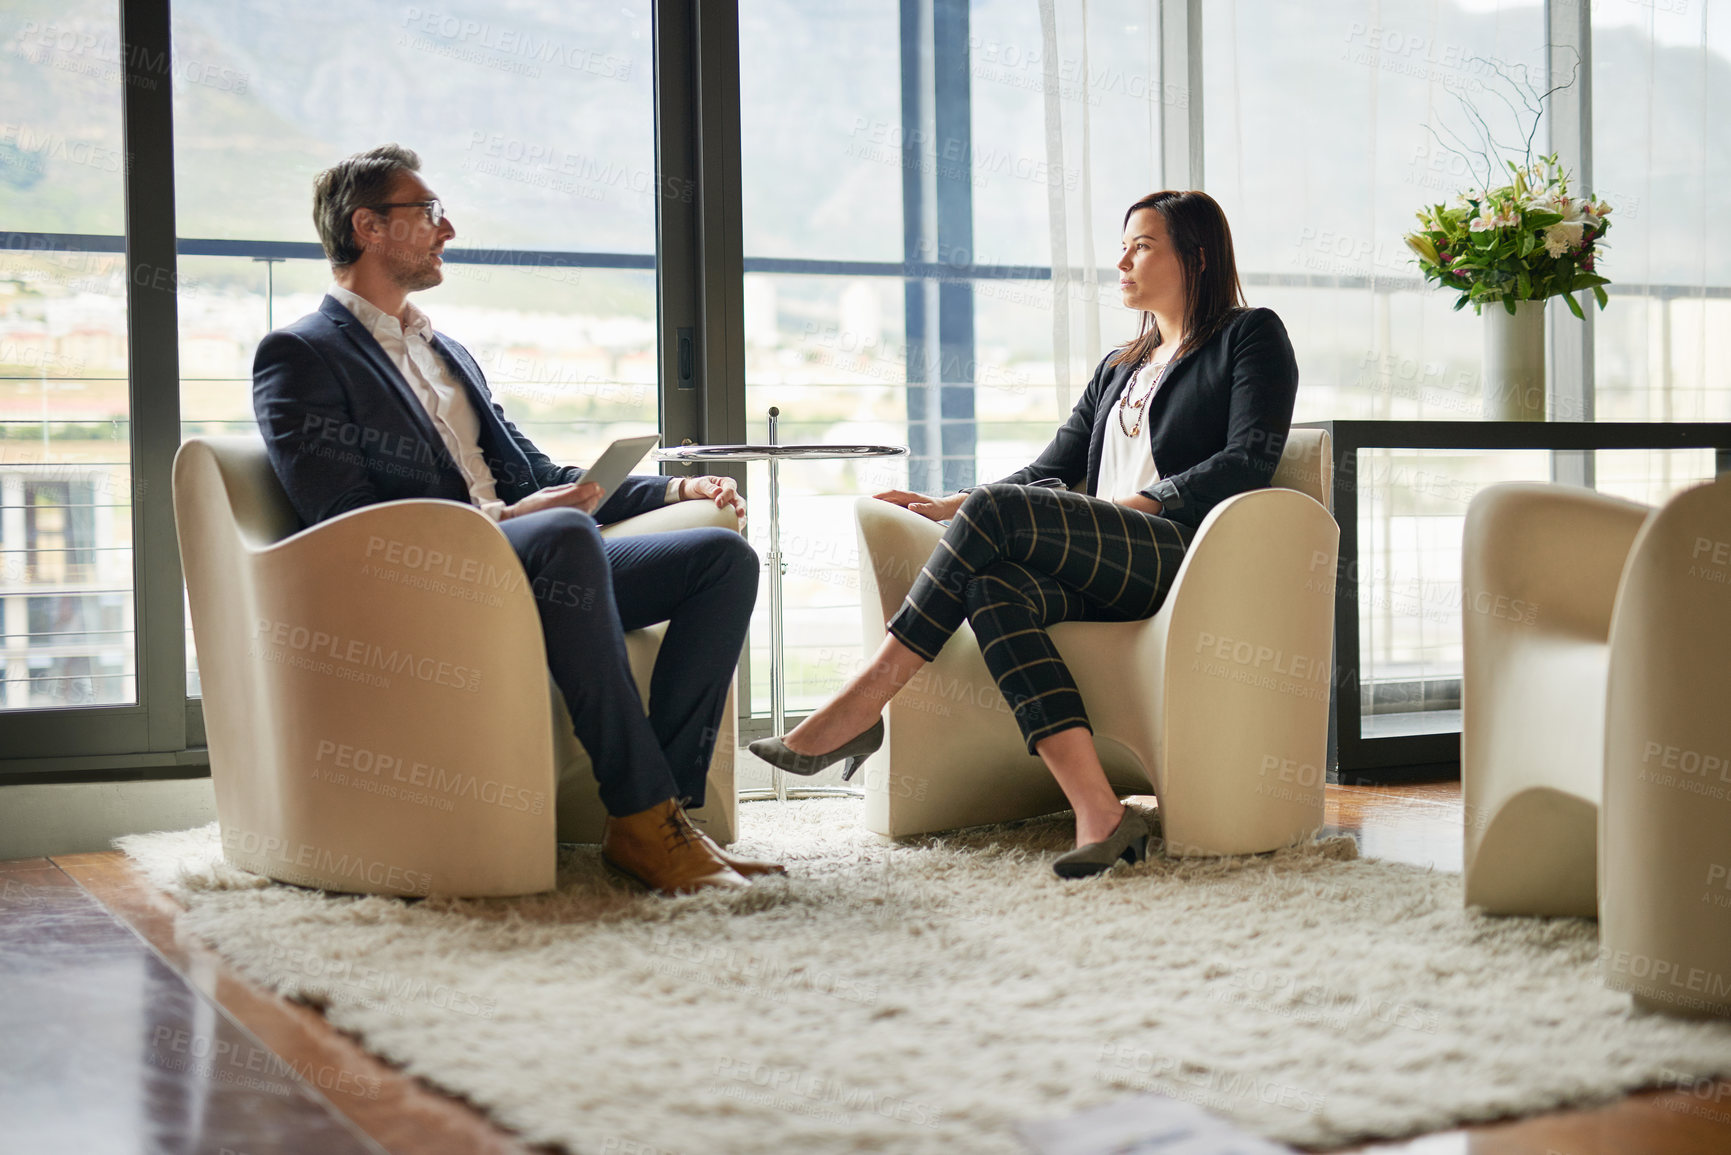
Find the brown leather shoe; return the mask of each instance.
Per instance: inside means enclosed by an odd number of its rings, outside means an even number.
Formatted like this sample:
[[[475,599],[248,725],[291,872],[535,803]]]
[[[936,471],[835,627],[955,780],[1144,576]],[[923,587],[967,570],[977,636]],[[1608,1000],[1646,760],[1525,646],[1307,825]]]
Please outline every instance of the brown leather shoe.
[[[628,816],[607,818],[602,845],[603,857],[610,865],[665,895],[685,894],[712,887],[745,887],[750,883],[709,848],[713,845],[692,825],[676,801],[670,799],[648,809]]]
[[[786,867],[781,863],[763,860],[756,860],[734,855],[717,843],[705,832],[698,830],[699,834],[708,845],[711,853],[738,873],[747,878],[772,874],[787,874]]]

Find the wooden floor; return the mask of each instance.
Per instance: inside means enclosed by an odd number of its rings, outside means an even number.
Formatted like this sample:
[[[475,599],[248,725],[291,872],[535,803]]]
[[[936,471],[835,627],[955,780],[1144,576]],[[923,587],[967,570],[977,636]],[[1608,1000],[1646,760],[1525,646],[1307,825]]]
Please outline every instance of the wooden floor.
[[[0,1005],[0,1148],[25,1152],[183,1152],[198,1155],[347,1155],[351,1152],[448,1155],[528,1151],[463,1102],[439,1094],[368,1055],[313,1011],[263,992],[235,974],[211,950],[174,932],[176,904],[144,882],[117,852],[0,863],[0,977],[10,997]],[[1564,1112],[1352,1150],[1433,1155],[1725,1155],[1731,1152],[1731,1082],[1693,1090],[1641,1093],[1597,1109]],[[1460,792],[1456,783],[1399,787],[1330,787],[1327,818],[1334,829],[1357,836],[1365,854],[1454,870],[1460,867]]]

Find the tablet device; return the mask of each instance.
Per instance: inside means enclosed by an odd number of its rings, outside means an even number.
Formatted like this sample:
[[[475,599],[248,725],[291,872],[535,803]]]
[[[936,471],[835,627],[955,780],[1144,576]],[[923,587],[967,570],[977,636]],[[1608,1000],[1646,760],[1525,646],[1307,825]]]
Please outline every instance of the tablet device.
[[[659,434],[640,436],[615,440],[592,465],[579,476],[578,483],[598,483],[604,490],[603,499],[615,492],[634,467],[659,441]]]

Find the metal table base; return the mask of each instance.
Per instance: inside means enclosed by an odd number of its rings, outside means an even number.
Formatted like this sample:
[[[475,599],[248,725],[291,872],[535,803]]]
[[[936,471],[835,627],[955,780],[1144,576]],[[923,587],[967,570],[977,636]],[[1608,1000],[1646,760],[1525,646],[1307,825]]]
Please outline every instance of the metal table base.
[[[768,409],[768,443],[712,446],[685,445],[657,450],[652,456],[658,460],[690,464],[726,461],[764,461],[768,463],[769,550],[765,560],[769,571],[770,615],[770,679],[772,724],[775,735],[785,734],[784,604],[782,582],[787,566],[780,548],[779,502],[779,465],[782,460],[825,460],[897,456],[906,456],[909,451],[905,446],[820,444],[804,445],[781,445],[778,440],[779,407]],[[859,797],[864,790],[853,786],[788,786],[784,772],[772,766],[772,788],[739,791],[740,801],[824,797]]]

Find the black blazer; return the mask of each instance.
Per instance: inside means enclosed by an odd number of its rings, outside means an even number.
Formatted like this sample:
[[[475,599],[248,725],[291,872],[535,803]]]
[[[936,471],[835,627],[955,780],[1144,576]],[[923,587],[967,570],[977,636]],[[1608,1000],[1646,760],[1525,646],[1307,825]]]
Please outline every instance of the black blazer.
[[[1152,453],[1161,477],[1144,494],[1162,502],[1164,516],[1195,528],[1215,505],[1236,494],[1268,485],[1282,455],[1295,405],[1298,375],[1294,353],[1280,318],[1267,308],[1239,309],[1211,339],[1177,360],[1149,404],[1144,420],[1149,421]],[[1001,480],[1021,484],[1052,478],[1096,496],[1105,432],[1116,416],[1116,403],[1134,373],[1134,365],[1110,366],[1110,356],[1102,361],[1068,419],[1032,464]]]
[[[418,398],[371,334],[340,302],[327,295],[317,311],[265,336],[255,356],[253,395],[255,413],[276,473],[304,525],[311,525],[367,504],[410,498],[440,498],[469,504],[468,486]],[[479,366],[461,345],[435,332],[433,343],[465,391],[478,419],[480,449],[493,474],[499,499],[510,505],[538,489],[574,481],[582,470],[555,464],[507,419],[501,407],[492,400]],[[620,520],[665,505],[667,478],[631,476],[594,512],[598,523]]]

